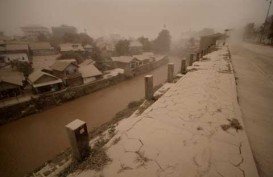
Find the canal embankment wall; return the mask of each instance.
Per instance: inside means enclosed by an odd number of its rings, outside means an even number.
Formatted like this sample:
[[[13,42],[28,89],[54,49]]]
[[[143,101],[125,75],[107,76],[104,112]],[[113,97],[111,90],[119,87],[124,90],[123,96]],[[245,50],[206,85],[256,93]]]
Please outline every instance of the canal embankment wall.
[[[31,99],[23,102],[18,102],[17,104],[9,105],[0,108],[0,125],[4,124],[13,120],[15,120],[50,108],[50,107],[57,106],[68,101],[71,101],[75,99],[91,93],[95,92],[99,90],[119,83],[125,80],[130,78],[123,74],[119,74],[116,76],[100,80],[91,83],[73,87],[66,88],[60,91],[38,95],[31,97]],[[142,66],[137,69],[135,75],[139,75],[148,72],[165,64],[168,62],[168,58],[166,56],[164,59],[153,62]]]

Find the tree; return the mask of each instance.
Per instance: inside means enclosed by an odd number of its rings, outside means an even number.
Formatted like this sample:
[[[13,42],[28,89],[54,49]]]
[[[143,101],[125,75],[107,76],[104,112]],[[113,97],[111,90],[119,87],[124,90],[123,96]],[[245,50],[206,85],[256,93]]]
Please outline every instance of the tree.
[[[151,51],[152,45],[148,38],[146,38],[142,36],[143,37],[139,37],[138,40],[143,46],[143,50],[144,52],[148,52]]]
[[[48,41],[48,40],[45,34],[41,33],[39,33],[38,37],[37,35],[37,40],[41,42],[43,42]]]
[[[62,38],[61,40],[62,42],[71,43],[75,43],[79,41],[78,34],[74,33],[76,34],[72,33],[65,33]]]
[[[190,46],[195,46],[195,40],[192,36],[192,38],[190,38],[188,42]]]
[[[11,67],[14,68],[16,67],[18,71],[22,72],[23,73],[25,78],[29,78],[27,77],[32,73],[33,69],[32,64],[30,63],[16,60],[12,60],[14,61],[11,61]]]
[[[210,28],[204,28],[200,31],[199,32],[199,36],[204,36],[211,35],[215,33],[214,29]]]
[[[129,41],[127,40],[119,40],[115,46],[115,51],[118,56],[129,55]]]
[[[244,31],[243,38],[246,39],[252,39],[250,38],[254,37],[255,31],[255,24],[253,23],[249,23],[245,26]]]
[[[163,53],[168,53],[170,50],[171,41],[171,37],[169,31],[165,29],[161,31],[158,36],[154,41],[154,48],[155,52],[165,54]]]
[[[79,42],[83,45],[90,44],[90,46],[93,42],[93,40],[88,34],[84,33],[80,33],[78,34]]]

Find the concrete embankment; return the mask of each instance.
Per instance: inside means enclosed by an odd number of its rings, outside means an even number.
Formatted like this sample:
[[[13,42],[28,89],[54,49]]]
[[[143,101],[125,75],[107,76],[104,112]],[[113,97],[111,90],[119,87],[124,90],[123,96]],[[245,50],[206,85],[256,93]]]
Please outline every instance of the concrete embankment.
[[[97,168],[87,163],[94,163],[93,158],[98,156],[90,156],[88,160],[73,171],[69,171],[71,176],[87,177],[88,176],[150,176],[169,176],[176,177],[185,176],[189,177],[204,176],[210,177],[219,176],[258,177],[258,175],[253,157],[245,131],[237,98],[235,79],[227,48],[224,47],[219,50],[207,55],[200,61],[194,63],[192,67],[188,67],[188,73],[181,78],[177,83],[173,84],[168,91],[140,115],[134,114],[130,117],[121,121],[108,131],[112,135],[106,144],[102,147],[105,151],[103,158],[108,160],[103,161],[95,159],[104,166]],[[103,133],[101,137],[91,141],[91,149],[95,149],[97,144],[96,140],[103,140]]]

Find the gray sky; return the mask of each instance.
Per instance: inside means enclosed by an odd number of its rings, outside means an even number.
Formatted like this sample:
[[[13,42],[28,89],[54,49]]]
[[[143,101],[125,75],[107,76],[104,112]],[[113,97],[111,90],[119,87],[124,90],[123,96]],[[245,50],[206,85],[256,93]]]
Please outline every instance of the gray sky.
[[[20,26],[32,24],[39,24],[49,27],[63,24],[74,25],[81,33],[85,28],[88,34],[94,37],[116,33],[126,37],[129,36],[137,37],[142,35],[153,38],[157,36],[158,32],[162,29],[165,23],[170,32],[173,37],[179,37],[182,31],[193,30],[198,30],[204,27],[210,27],[219,30],[244,24],[248,22],[260,22],[264,21],[267,9],[267,4],[266,0],[0,0],[0,30],[8,34],[20,34]]]

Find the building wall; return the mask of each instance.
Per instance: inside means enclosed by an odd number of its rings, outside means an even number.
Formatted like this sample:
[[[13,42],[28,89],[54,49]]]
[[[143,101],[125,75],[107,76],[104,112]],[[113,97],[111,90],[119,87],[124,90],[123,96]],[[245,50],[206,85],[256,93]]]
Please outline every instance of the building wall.
[[[4,56],[4,60],[6,63],[10,63],[12,61],[16,60],[24,62],[29,62],[29,59],[27,55],[25,54],[5,54],[1,55]]]

